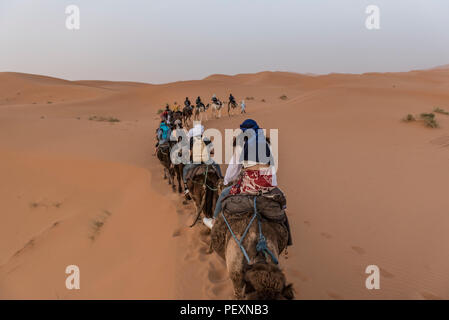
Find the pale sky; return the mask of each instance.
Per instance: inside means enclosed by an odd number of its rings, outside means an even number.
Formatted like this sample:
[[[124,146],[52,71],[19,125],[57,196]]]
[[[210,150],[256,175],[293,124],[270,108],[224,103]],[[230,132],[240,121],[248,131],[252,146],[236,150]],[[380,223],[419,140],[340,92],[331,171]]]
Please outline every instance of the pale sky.
[[[202,78],[215,73],[232,74],[265,71],[288,71],[302,73],[324,73],[339,72],[350,73],[400,71],[428,68],[449,63],[449,0],[66,0],[0,0],[0,71],[24,72],[54,76],[71,80],[90,79],[138,81],[156,83]],[[364,11],[368,5],[377,5],[380,9],[380,30],[369,30],[364,26],[367,15]],[[80,30],[67,30],[65,7],[74,4],[80,8]]]

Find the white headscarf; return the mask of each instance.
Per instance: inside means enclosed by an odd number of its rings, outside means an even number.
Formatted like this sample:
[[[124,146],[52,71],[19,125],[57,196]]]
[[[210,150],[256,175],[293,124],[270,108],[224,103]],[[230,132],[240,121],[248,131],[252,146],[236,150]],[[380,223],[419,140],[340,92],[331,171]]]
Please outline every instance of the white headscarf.
[[[200,124],[196,124],[192,129],[190,129],[188,134],[189,138],[200,136],[204,133],[204,126]]]

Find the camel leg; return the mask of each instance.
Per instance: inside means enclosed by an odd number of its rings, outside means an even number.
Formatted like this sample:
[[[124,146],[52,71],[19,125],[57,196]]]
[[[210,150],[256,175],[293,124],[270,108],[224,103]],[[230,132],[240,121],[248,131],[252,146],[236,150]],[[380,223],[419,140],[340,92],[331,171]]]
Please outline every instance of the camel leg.
[[[230,275],[230,277],[233,283],[234,291],[235,298],[238,300],[243,300],[244,298],[244,286],[243,275],[241,271],[237,271],[239,272],[232,272]]]
[[[175,175],[174,168],[170,168],[169,170],[171,182],[173,192],[177,191],[176,190],[176,188],[174,176]]]
[[[182,169],[181,165],[178,165],[176,169],[177,178],[178,182],[178,193],[182,193],[183,192],[182,185]]]
[[[166,180],[167,178],[166,168],[164,168],[164,175],[163,179]]]

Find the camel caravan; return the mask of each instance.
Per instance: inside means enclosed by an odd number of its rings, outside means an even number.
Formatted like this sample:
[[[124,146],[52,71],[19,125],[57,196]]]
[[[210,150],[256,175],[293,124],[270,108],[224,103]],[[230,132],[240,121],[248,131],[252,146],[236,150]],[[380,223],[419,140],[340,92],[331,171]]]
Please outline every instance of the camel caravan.
[[[202,102],[201,97],[198,96],[193,106],[187,96],[184,102],[184,106],[181,111],[180,107],[176,102],[172,110],[167,103],[165,110],[162,111],[161,118],[172,124],[177,120],[183,121],[185,127],[189,127],[192,123],[192,121],[208,121],[207,112],[211,108],[213,118],[217,119],[221,118],[222,113],[222,109],[226,103],[217,98],[214,93],[211,102],[206,105]],[[227,104],[227,111],[229,118],[233,115],[239,104],[235,100],[234,96],[230,94]],[[245,110],[246,105],[243,99],[240,104],[242,114],[247,112]]]
[[[279,257],[292,244],[290,228],[286,212],[286,199],[284,194],[277,186],[276,170],[269,139],[265,137],[264,132],[254,120],[248,119],[241,123],[239,133],[233,138],[233,153],[224,177],[219,166],[211,157],[214,153],[213,144],[209,138],[204,135],[204,126],[197,121],[189,131],[187,124],[191,116],[201,112],[201,105],[207,109],[198,97],[194,111],[187,98],[183,111],[164,112],[157,134],[156,154],[164,169],[164,176],[175,192],[184,193],[185,201],[193,201],[196,209],[189,227],[193,227],[200,221],[210,229],[210,253],[214,252],[225,260],[229,276],[233,283],[235,299],[264,300],[282,300],[294,298],[294,291],[279,265]],[[219,118],[223,103],[217,99],[211,105]],[[237,108],[228,103],[228,109]]]

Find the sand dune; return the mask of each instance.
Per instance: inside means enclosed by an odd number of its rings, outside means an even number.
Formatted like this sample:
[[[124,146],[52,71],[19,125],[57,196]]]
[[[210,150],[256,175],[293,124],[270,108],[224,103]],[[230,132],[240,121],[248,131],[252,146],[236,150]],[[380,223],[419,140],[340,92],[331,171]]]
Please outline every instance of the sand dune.
[[[444,65],[438,66],[432,69],[433,70],[448,70],[449,68],[449,64]]]
[[[187,95],[193,100],[199,95],[206,101],[214,93],[225,101],[231,91],[238,100],[247,99],[247,116],[256,119],[263,128],[279,128],[279,185],[287,193],[294,245],[280,261],[289,280],[293,282],[299,299],[425,299],[448,298],[448,238],[447,234],[449,201],[449,116],[437,113],[438,129],[426,128],[422,122],[405,123],[400,120],[406,115],[430,112],[437,106],[449,111],[449,73],[442,70],[426,70],[403,73],[335,74],[314,76],[277,72],[265,72],[232,76],[213,75],[202,80],[153,85],[137,83],[97,81],[69,81],[33,75],[0,73],[0,124],[1,183],[0,268],[0,298],[135,298],[232,299],[232,288],[223,263],[217,256],[207,254],[203,228],[187,229],[184,224],[194,210],[191,205],[184,206],[179,195],[172,193],[162,177],[161,166],[153,155],[154,132],[158,122],[156,111],[166,103],[182,102]],[[78,264],[81,269],[81,290],[75,292],[64,289],[65,267],[69,264]],[[365,267],[375,263],[382,269],[381,291],[368,291],[365,287]],[[206,122],[205,127],[236,128],[246,117],[236,115]],[[121,122],[113,123],[88,120],[93,115],[118,118]]]

